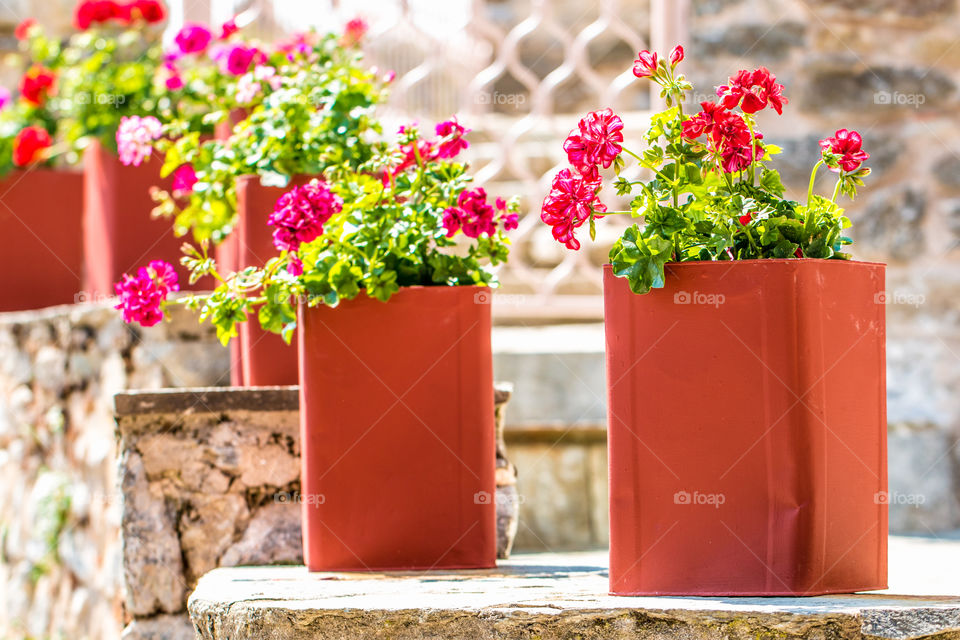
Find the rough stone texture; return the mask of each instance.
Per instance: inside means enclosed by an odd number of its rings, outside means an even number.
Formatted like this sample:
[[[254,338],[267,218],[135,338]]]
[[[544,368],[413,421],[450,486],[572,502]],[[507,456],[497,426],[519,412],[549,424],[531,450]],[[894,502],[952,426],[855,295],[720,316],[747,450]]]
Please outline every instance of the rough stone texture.
[[[116,640],[123,626],[121,543],[119,534],[121,509],[116,470],[118,452],[114,436],[113,395],[137,387],[173,387],[187,380],[209,386],[226,382],[230,358],[209,327],[199,327],[191,314],[175,311],[170,322],[145,330],[125,326],[110,304],[85,304],[30,312],[0,314],[0,487],[0,519],[3,523],[2,558],[0,565],[0,637],[15,639],[24,637]],[[164,504],[151,499],[142,504],[143,521],[137,522],[149,544],[142,559],[150,582],[163,579],[165,569],[176,566],[181,556],[164,546],[163,535],[169,531]],[[173,363],[168,358],[182,358],[184,344],[205,363],[185,377],[190,362]],[[138,601],[137,606],[162,610],[161,601],[147,606]]]
[[[320,638],[436,639],[517,638],[603,640],[668,637],[701,640],[776,638],[908,640],[930,637],[952,638],[960,633],[960,598],[923,595],[908,589],[878,594],[801,598],[672,598],[607,596],[606,554],[533,554],[504,561],[496,570],[402,574],[310,574],[301,567],[219,569],[202,578],[188,605],[199,639],[214,640],[254,637],[266,640],[304,640]],[[934,543],[942,559],[960,560],[960,543]],[[911,541],[899,542],[891,546],[891,554],[919,555]],[[891,575],[891,585],[896,589],[898,576]]]
[[[245,565],[301,564],[302,556],[299,492],[300,480],[298,393],[296,387],[248,389],[188,389],[121,393],[116,398],[122,492],[123,587],[127,613],[134,618],[124,633],[133,638],[176,638],[182,616],[187,596],[202,575],[218,567]],[[511,395],[498,390],[495,396],[501,410]]]
[[[299,484],[299,450],[298,417],[295,405],[280,411],[251,411],[211,412],[196,404],[190,412],[137,413],[118,416],[125,506],[122,513],[124,552],[124,584],[131,613],[138,617],[183,611],[186,596],[201,575],[220,565],[224,556],[230,565],[250,561],[269,563],[278,561],[269,551],[276,551],[280,561],[295,562],[301,557],[290,555],[290,519],[278,518],[277,501],[296,495]],[[162,552],[177,560],[159,564],[151,559]],[[196,395],[191,391],[178,394],[183,405]],[[162,564],[167,580],[156,580],[157,565]],[[153,530],[143,531],[142,522],[154,522]]]
[[[192,623],[186,614],[171,615],[167,614],[148,618],[136,619],[125,627],[121,636],[121,640],[193,640],[197,637]]]

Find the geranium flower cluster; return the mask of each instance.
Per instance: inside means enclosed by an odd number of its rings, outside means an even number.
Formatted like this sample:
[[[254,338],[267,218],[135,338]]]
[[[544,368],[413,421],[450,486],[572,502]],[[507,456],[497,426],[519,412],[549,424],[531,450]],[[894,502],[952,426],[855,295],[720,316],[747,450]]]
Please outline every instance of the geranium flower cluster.
[[[32,106],[42,106],[54,92],[56,77],[54,72],[40,65],[34,65],[24,73],[20,80],[19,89],[21,99]]]
[[[470,147],[465,135],[472,131],[460,125],[457,119],[454,115],[448,120],[436,124],[434,130],[439,139],[433,140],[419,137],[419,133],[416,127],[411,125],[404,125],[399,128],[398,135],[407,140],[399,145],[399,149],[402,156],[401,162],[385,173],[384,180],[385,184],[398,175],[419,164],[441,159],[451,159],[455,157],[462,151]]]
[[[127,26],[140,21],[150,24],[162,22],[167,17],[166,6],[160,0],[134,0],[130,2],[120,2],[113,0],[83,0],[76,5],[74,16],[74,25],[81,30],[85,30],[93,26],[115,23],[121,26]]]
[[[501,198],[496,198],[495,206],[488,204],[486,191],[482,187],[471,190],[465,190],[458,195],[457,206],[449,207],[443,212],[442,223],[448,237],[453,237],[458,231],[462,231],[467,237],[478,238],[482,235],[492,236],[496,233],[498,224],[502,224],[504,230],[512,230],[517,228],[518,222],[518,213],[508,211],[506,201]]]
[[[824,163],[833,171],[838,173],[842,171],[850,173],[859,171],[862,164],[870,157],[868,153],[862,150],[862,138],[858,132],[845,129],[840,129],[835,132],[834,136],[820,140],[819,143]]]
[[[23,167],[46,159],[46,151],[52,144],[52,139],[48,131],[42,127],[33,125],[25,127],[18,132],[13,141],[13,164],[18,167]]]
[[[184,64],[197,64],[198,60],[213,59],[222,74],[234,77],[244,76],[254,63],[262,63],[265,59],[264,54],[257,49],[242,42],[227,42],[239,29],[233,18],[222,24],[216,37],[212,29],[200,23],[187,23],[178,31],[173,40],[175,47],[165,53],[163,68],[164,85],[171,91],[182,89],[185,83],[183,79]]]
[[[571,132],[563,144],[568,160],[578,174],[563,168],[553,180],[550,191],[543,203],[541,219],[552,227],[553,237],[575,251],[581,247],[574,234],[575,230],[592,218],[599,217],[607,208],[597,199],[601,185],[600,168],[610,168],[618,159],[623,150],[623,122],[610,108],[606,108],[589,114],[578,122],[578,128]]]
[[[153,260],[145,267],[141,267],[135,275],[124,274],[120,282],[116,283],[115,290],[120,299],[115,308],[122,310],[124,322],[136,322],[145,327],[153,326],[163,319],[163,305],[170,293],[179,291],[178,277],[172,265],[160,260]]]
[[[644,221],[628,228],[610,251],[610,260],[616,275],[628,278],[632,289],[639,294],[663,283],[663,265],[669,260],[719,260],[772,257],[845,258],[842,247],[851,242],[841,231],[850,225],[836,201],[841,193],[853,198],[870,170],[862,165],[870,157],[863,149],[859,133],[843,129],[820,141],[821,158],[814,168],[805,205],[784,198],[785,189],[778,173],[765,164],[780,149],[765,143],[755,115],[768,108],[780,116],[789,102],[774,74],[764,67],[739,71],[716,89],[716,100],[703,102],[692,116],[684,113],[684,101],[693,87],[676,69],[684,59],[684,49],[677,45],[666,58],[649,51],[640,51],[633,65],[633,75],[658,83],[668,108],[652,116],[642,155],[624,147],[623,121],[608,108],[587,114],[562,144],[571,168],[563,168],[554,178],[541,210],[541,219],[552,227],[553,237],[570,249],[580,249],[575,231],[589,221],[592,238],[596,217],[624,213]],[[597,199],[602,186],[601,169],[612,169],[617,174],[616,189],[619,196],[629,196],[640,185],[627,211],[610,211]],[[832,199],[812,194],[816,170],[824,164],[839,175]],[[628,155],[654,177],[648,181],[631,181],[619,175]]]
[[[161,137],[163,131],[160,121],[155,117],[126,116],[121,119],[116,135],[116,139],[120,162],[125,165],[139,166],[144,160],[150,157],[153,149],[153,142]]]
[[[294,253],[299,250],[301,244],[313,241],[324,233],[324,224],[334,215],[342,210],[343,200],[333,192],[325,181],[314,179],[305,185],[296,187],[285,193],[278,199],[273,210],[268,219],[268,224],[274,227],[273,242],[277,249]],[[300,275],[302,268],[297,257],[292,255],[289,270],[295,275]]]

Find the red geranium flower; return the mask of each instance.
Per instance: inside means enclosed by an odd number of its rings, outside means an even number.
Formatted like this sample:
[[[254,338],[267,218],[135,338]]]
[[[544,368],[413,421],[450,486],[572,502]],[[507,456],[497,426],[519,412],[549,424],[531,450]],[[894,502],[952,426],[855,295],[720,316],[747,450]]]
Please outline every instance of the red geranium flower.
[[[768,103],[775,109],[778,114],[782,114],[782,108],[789,101],[782,95],[783,85],[776,83],[776,78],[766,67],[761,67],[751,72],[743,69],[729,79],[729,84],[718,87],[716,92],[725,108],[732,109],[738,106],[746,113],[754,113],[766,107]]]
[[[750,145],[750,130],[743,118],[738,114],[730,112],[724,112],[722,116],[716,120],[711,136],[716,144],[721,147],[741,147]]]
[[[837,158],[828,158],[825,154],[824,159],[831,170],[838,172],[840,168],[848,172],[856,171],[864,161],[870,157],[868,153],[862,150],[862,138],[858,132],[845,129],[836,130],[834,137],[823,139],[819,143],[823,153],[828,152]]]
[[[597,179],[599,165],[608,169],[622,151],[623,133],[623,121],[611,109],[607,108],[599,111],[592,112],[579,121],[578,130],[573,131],[565,141],[563,147],[568,156],[568,160],[581,175],[590,180]]]
[[[37,24],[35,19],[31,18],[27,18],[18,24],[14,32],[16,39],[21,41],[28,38],[30,29]]]
[[[723,147],[721,154],[723,167],[726,173],[734,173],[745,169],[757,158],[762,157],[763,151],[762,144],[758,141],[762,138],[762,134],[758,133],[755,136],[757,141],[751,154],[749,142],[749,137],[744,145],[733,141]]]
[[[355,46],[361,42],[369,29],[368,23],[362,17],[355,17],[346,23],[342,40],[342,43],[346,46]]]
[[[44,159],[44,151],[50,147],[52,143],[51,135],[44,129],[38,126],[28,126],[21,130],[15,137],[13,143],[13,163],[17,166],[22,167]]]
[[[143,20],[151,24],[162,22],[166,17],[166,6],[159,0],[136,0],[126,6],[129,16],[129,21]]]
[[[236,23],[235,18],[231,18],[222,24],[221,29],[220,38],[221,40],[229,38],[230,36],[239,31],[239,27]]]
[[[634,75],[639,78],[649,77],[653,75],[657,72],[658,64],[658,53],[644,50],[638,53],[638,59],[634,62],[633,71]]]
[[[26,102],[36,106],[42,105],[53,92],[55,83],[56,76],[51,70],[41,66],[33,66],[22,76],[19,88],[21,96]]]
[[[124,22],[128,21],[128,12],[126,8],[113,0],[83,0],[76,5],[74,16],[74,25],[81,30],[85,30],[96,24],[101,24],[113,19]]]
[[[487,194],[483,188],[477,188],[473,190],[464,190],[458,197],[457,206],[447,208],[444,212],[442,219],[442,224],[446,231],[447,237],[452,237],[461,227],[465,236],[472,238],[477,238],[484,234],[492,237],[496,232],[496,225],[497,217],[494,207],[487,203]]]
[[[702,112],[684,121],[682,125],[682,136],[688,139],[693,140],[705,134],[712,135],[718,122],[722,122],[726,118],[729,113],[723,106],[712,102],[702,102],[701,105]]]
[[[553,228],[552,232],[555,239],[565,244],[569,249],[578,250],[581,245],[574,235],[574,230],[579,227],[593,215],[606,212],[606,208],[596,197],[601,184],[599,180],[589,180],[582,176],[575,175],[568,169],[563,169],[555,177],[550,191],[542,204],[541,219]]]
[[[679,44],[675,46],[670,55],[670,60],[672,67],[676,67],[684,58],[684,48]]]
[[[450,159],[469,147],[469,142],[463,137],[472,130],[464,127],[458,123],[456,116],[454,116],[449,120],[438,123],[435,127],[435,134],[441,137],[437,150],[437,157]]]

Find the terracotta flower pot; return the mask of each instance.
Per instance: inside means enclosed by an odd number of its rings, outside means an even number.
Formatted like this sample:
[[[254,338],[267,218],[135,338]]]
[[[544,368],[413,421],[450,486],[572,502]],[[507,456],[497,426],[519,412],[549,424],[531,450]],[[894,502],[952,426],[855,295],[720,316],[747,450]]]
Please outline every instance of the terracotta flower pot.
[[[886,588],[887,550],[884,265],[807,259],[668,264],[665,288],[637,296],[607,267],[604,275],[609,417],[610,503],[610,591],[618,595],[810,595]]]
[[[260,267],[280,252],[273,246],[272,229],[266,221],[280,196],[294,186],[305,184],[309,178],[295,178],[287,188],[265,187],[260,183],[258,176],[240,176],[236,183],[237,205],[237,222],[233,234],[223,243],[221,252],[233,265],[231,271],[251,266]],[[297,352],[296,347],[286,344],[280,336],[262,330],[254,318],[238,326],[238,339],[231,343],[231,356],[232,360],[231,381],[234,386],[260,386],[293,385],[298,383]],[[225,256],[232,251],[233,256]]]
[[[131,273],[155,259],[164,260],[175,266],[178,274],[181,290],[202,290],[211,288],[212,281],[204,279],[191,287],[187,270],[180,265],[181,247],[187,239],[175,237],[170,220],[152,218],[151,213],[155,205],[150,194],[151,187],[171,188],[171,179],[160,180],[159,174],[163,159],[155,155],[139,166],[123,166],[117,156],[94,141],[84,152],[84,193],[83,200],[84,290],[94,295],[114,295],[114,285],[124,273]]]
[[[489,304],[476,304],[474,296],[489,289],[473,287],[416,287],[403,289],[385,304],[362,295],[337,307],[300,308],[300,401],[304,559],[310,570],[415,570],[494,567],[496,552],[494,405]]]
[[[5,245],[0,255],[0,269],[4,274],[0,282],[0,311],[26,310],[76,302],[81,289],[82,257],[82,174],[74,171],[64,171],[42,168],[11,172],[0,181],[0,227]]]

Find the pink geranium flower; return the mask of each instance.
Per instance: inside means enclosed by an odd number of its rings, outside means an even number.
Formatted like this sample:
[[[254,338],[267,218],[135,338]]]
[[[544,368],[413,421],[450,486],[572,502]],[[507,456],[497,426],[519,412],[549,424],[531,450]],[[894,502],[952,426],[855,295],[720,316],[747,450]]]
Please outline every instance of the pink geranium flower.
[[[153,326],[163,319],[162,305],[170,293],[179,291],[178,277],[172,265],[163,261],[156,260],[150,262],[147,267],[141,267],[135,276],[124,274],[121,281],[115,284],[115,290],[121,301],[115,308],[122,310],[124,321],[128,323],[136,322],[145,327]]]
[[[569,249],[578,250],[581,246],[574,234],[575,229],[579,227],[593,215],[606,212],[606,207],[596,198],[601,184],[599,180],[591,180],[574,174],[568,169],[563,169],[555,176],[550,191],[542,204],[541,219],[553,228],[552,232],[555,239],[565,244]]]
[[[117,147],[121,164],[138,166],[152,154],[152,143],[162,136],[162,126],[159,120],[152,116],[143,117],[135,116],[126,116],[121,119],[116,135]]]
[[[210,43],[213,37],[211,31],[206,27],[202,25],[193,23],[188,23],[182,27],[175,37],[175,42],[181,53],[186,54],[198,53],[204,51]]]
[[[864,161],[870,157],[868,153],[862,150],[862,138],[858,132],[845,129],[838,129],[833,137],[822,139],[819,143],[828,165],[835,172],[841,170],[848,172],[856,171]],[[827,158],[826,153],[832,154],[836,158]]]
[[[178,195],[186,194],[192,192],[194,186],[198,180],[196,173],[192,165],[188,164],[184,164],[177,168],[172,175],[173,182],[172,187],[173,192]]]
[[[274,227],[273,240],[276,249],[294,252],[298,250],[301,244],[315,239],[323,234],[323,224],[342,209],[342,199],[334,193],[325,182],[315,179],[306,185],[294,188],[282,195],[277,201],[274,208],[268,219],[268,224]]]
[[[435,128],[436,134],[441,137],[437,150],[437,157],[442,158],[452,158],[469,147],[469,143],[464,136],[471,131],[459,124],[455,116],[448,120],[437,124]]]

